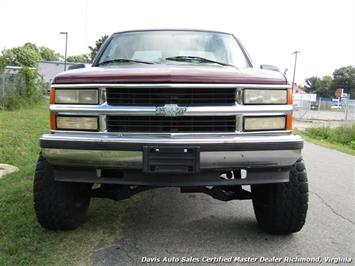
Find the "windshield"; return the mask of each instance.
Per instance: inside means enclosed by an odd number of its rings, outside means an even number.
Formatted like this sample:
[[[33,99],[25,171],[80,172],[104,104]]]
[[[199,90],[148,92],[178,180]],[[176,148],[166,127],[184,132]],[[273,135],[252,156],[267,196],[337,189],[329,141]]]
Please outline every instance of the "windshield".
[[[195,31],[142,31],[140,32],[130,32],[114,34],[98,61],[96,65],[103,65],[129,63],[139,63],[182,64],[194,63],[205,64],[211,64],[232,65],[238,68],[242,68],[251,67],[248,61],[235,38],[231,35],[222,33]]]

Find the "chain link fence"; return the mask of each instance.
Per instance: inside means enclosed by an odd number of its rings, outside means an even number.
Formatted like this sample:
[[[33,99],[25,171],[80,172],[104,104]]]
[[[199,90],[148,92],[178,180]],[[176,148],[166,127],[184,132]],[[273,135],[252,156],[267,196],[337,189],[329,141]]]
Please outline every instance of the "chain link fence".
[[[350,121],[355,121],[355,100],[349,100],[345,101],[345,120]]]
[[[11,93],[15,93],[20,90],[20,87],[23,86],[24,80],[24,75],[18,72],[16,73],[14,72],[10,73],[12,72],[8,73],[0,73],[0,89],[1,93],[0,95],[0,99],[4,99],[7,94]]]
[[[28,68],[12,67],[11,68],[7,67],[4,71],[0,73],[0,109],[16,109],[22,106],[29,105],[37,102],[43,99],[44,92],[44,88],[43,83],[40,78],[38,74],[36,69],[32,68]]]
[[[294,118],[297,120],[314,120],[337,121],[355,121],[355,100],[345,99],[341,101],[337,102],[332,101],[332,99],[320,99],[316,101],[312,101],[308,99],[294,99]]]

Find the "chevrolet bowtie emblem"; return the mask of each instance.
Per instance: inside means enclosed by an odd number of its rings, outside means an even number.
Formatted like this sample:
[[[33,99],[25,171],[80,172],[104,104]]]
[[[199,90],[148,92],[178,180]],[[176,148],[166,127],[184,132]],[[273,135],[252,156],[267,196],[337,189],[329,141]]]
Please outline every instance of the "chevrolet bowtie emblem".
[[[173,117],[174,116],[180,116],[184,114],[186,112],[187,108],[188,107],[183,107],[179,106],[176,104],[167,104],[163,106],[156,107],[156,114],[160,115]]]

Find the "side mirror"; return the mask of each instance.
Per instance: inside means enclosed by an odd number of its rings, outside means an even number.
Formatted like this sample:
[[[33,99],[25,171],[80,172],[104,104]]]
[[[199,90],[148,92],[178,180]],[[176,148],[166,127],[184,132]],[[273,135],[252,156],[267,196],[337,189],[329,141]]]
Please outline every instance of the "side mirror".
[[[277,66],[265,64],[263,64],[259,66],[261,67],[259,68],[272,71],[281,72],[279,68]]]
[[[68,68],[68,70],[78,69],[83,68],[85,68],[85,64],[77,64],[73,65],[70,65]]]

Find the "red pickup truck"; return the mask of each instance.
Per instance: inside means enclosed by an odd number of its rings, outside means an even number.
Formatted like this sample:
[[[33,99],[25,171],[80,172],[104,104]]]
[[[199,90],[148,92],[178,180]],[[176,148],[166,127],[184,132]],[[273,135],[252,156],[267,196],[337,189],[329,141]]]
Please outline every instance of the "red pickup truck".
[[[91,197],[104,197],[116,200],[124,199],[144,190],[160,187],[178,187],[183,192],[206,193],[219,200],[252,199],[257,221],[267,233],[284,234],[300,231],[305,222],[308,203],[308,188],[305,167],[301,157],[303,138],[292,134],[292,91],[284,75],[267,65],[260,67],[254,66],[244,47],[233,35],[221,32],[190,30],[143,30],[114,33],[102,46],[90,68],[77,69],[64,72],[55,77],[50,93],[50,134],[43,134],[40,139],[41,153],[38,160],[34,184],[34,202],[38,221],[44,227],[50,229],[74,229],[84,222]]]

